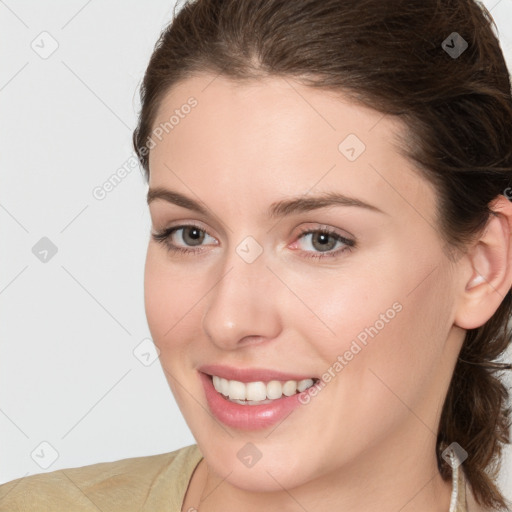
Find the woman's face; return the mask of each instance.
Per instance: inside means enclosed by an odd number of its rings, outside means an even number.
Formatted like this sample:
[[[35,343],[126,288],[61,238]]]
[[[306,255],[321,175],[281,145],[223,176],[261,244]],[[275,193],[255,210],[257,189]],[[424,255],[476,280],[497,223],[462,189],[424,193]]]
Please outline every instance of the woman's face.
[[[178,228],[164,241],[149,240],[145,272],[145,304],[149,327],[172,392],[210,468],[236,486],[249,490],[276,490],[293,487],[330,474],[365,475],[388,468],[396,478],[396,466],[416,472],[418,467],[434,468],[437,423],[464,332],[453,325],[456,305],[453,267],[446,256],[435,216],[435,192],[393,145],[393,136],[403,126],[376,111],[352,104],[346,97],[308,88],[293,81],[274,78],[238,85],[221,76],[201,75],[179,84],[163,100],[155,123],[150,154],[150,191],[164,188],[188,199],[174,202],[161,196],[149,201],[153,233]],[[239,382],[264,382],[247,386],[227,382],[228,394],[249,390],[254,400],[270,380],[319,379],[310,390],[261,405],[244,405],[227,401],[205,377],[203,372]],[[279,395],[282,387],[267,386]]]

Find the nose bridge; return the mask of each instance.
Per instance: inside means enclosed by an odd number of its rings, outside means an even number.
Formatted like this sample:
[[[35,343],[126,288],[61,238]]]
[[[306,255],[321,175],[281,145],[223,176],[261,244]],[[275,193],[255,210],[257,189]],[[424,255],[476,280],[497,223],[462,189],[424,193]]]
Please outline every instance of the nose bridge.
[[[246,337],[272,338],[276,337],[280,328],[279,311],[276,299],[276,294],[272,295],[271,290],[277,283],[272,283],[274,277],[266,266],[267,260],[262,247],[253,237],[248,237],[231,250],[224,262],[219,277],[209,295],[206,310],[203,316],[203,329],[212,342],[225,349],[236,348]]]

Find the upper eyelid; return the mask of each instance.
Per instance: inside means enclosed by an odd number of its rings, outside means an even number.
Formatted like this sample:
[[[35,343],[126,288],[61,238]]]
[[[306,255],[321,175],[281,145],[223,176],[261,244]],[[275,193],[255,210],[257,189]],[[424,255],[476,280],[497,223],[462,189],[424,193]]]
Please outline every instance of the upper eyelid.
[[[207,235],[212,237],[213,238],[217,238],[209,232],[209,230],[195,223],[187,223],[185,224],[179,224],[175,226],[170,226],[168,229],[173,232],[176,231],[190,227],[194,227],[200,230],[205,232]]]
[[[161,230],[160,229],[160,233],[164,232],[168,232],[169,237],[176,232],[182,229],[183,230],[187,228],[193,227],[198,229],[203,232],[207,235],[217,240],[218,239],[214,235],[210,234],[209,230],[206,229],[200,226],[193,223],[189,223],[185,224],[179,224],[175,226],[170,226]]]
[[[351,239],[355,240],[355,236],[347,231],[340,228],[336,228],[325,224],[317,223],[321,224],[313,227],[305,227],[300,229],[298,235],[306,234],[312,232],[328,232],[333,235],[338,235],[343,238]]]

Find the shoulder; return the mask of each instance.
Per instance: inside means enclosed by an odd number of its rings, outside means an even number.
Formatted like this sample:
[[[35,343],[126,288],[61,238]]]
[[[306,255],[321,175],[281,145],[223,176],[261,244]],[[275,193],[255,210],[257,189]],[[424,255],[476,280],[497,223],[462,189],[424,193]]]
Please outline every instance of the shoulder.
[[[160,491],[171,492],[184,493],[189,477],[202,456],[196,444],[166,453],[140,457],[128,458],[110,462],[103,462],[80,467],[68,468],[45,473],[26,476],[0,485],[0,512],[49,511],[81,511],[85,512],[103,510],[139,510],[152,494],[156,500]]]

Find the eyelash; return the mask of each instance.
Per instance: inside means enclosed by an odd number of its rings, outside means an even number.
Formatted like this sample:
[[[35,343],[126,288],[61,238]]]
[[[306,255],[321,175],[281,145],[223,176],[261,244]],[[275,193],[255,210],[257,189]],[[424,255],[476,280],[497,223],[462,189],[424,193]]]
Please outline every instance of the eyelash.
[[[356,245],[355,240],[349,239],[342,236],[334,230],[329,228],[321,228],[317,229],[305,228],[299,232],[298,240],[304,235],[318,233],[327,234],[334,237],[336,240],[345,244],[345,246],[332,252],[316,252],[306,251],[305,258],[312,258],[318,260],[326,258],[333,258],[338,256],[344,252],[350,252]],[[211,236],[207,231],[193,223],[175,226],[156,233],[152,233],[152,238],[157,242],[163,244],[168,251],[174,253],[190,254],[203,251],[194,249],[188,249],[178,246],[173,245],[168,241],[172,234],[180,229],[192,227]]]

